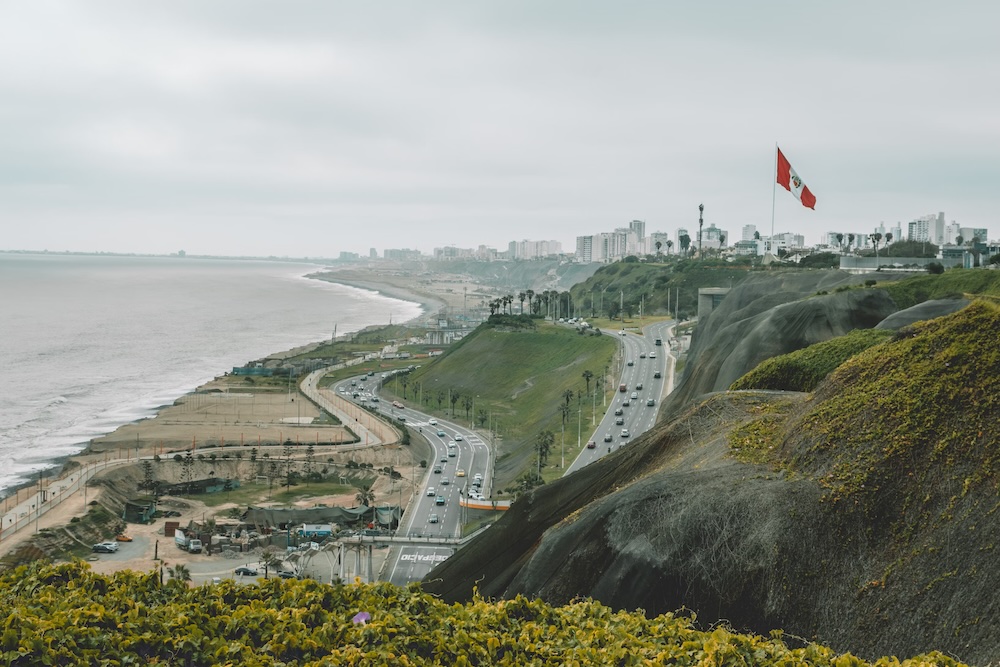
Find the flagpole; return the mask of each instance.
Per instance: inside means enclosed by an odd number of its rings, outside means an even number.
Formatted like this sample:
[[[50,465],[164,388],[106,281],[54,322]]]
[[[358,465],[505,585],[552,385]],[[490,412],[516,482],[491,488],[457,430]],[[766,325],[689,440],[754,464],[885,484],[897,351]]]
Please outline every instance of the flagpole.
[[[772,206],[771,231],[768,244],[769,248],[773,255],[774,218],[775,220],[775,199],[777,171],[777,156],[779,148],[775,142],[774,165],[772,171]]]

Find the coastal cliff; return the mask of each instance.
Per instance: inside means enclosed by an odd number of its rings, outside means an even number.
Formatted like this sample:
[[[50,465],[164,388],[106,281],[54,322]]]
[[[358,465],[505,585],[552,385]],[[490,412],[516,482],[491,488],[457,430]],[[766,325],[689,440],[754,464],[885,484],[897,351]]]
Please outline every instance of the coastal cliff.
[[[673,403],[658,426],[627,448],[571,476],[537,490],[514,505],[498,525],[434,571],[423,587],[447,600],[467,600],[475,587],[482,595],[508,598],[522,594],[560,603],[589,596],[613,607],[659,613],[685,607],[707,626],[724,619],[737,628],[763,633],[778,629],[867,656],[947,649],[967,661],[989,662],[1000,639],[996,626],[983,620],[996,618],[994,540],[998,530],[995,424],[1000,386],[985,372],[1000,357],[1000,309],[984,301],[927,322],[905,324],[888,340],[877,342],[847,359],[812,392],[726,391],[725,382],[755,362],[738,348],[760,346],[768,330],[772,345],[789,351],[854,329],[861,323],[873,327],[897,310],[891,291],[859,288],[783,301],[749,314],[745,308],[720,309],[695,336],[703,336],[685,382],[722,389]]]

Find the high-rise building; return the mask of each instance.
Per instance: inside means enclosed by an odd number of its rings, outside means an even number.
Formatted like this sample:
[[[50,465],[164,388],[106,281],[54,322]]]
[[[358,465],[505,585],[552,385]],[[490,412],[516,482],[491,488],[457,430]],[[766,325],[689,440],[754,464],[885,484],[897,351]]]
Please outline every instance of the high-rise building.
[[[634,220],[629,223],[629,230],[635,234],[635,241],[637,250],[645,239],[645,221]]]
[[[668,241],[670,240],[668,233],[660,232],[652,232],[649,236],[649,247],[648,251],[651,253],[657,253],[666,255],[670,253],[671,249],[668,245]],[[659,249],[655,246],[658,242],[660,245]]]
[[[927,241],[939,245],[943,245],[946,239],[944,213],[940,213],[923,216],[912,221],[907,226],[907,236],[910,241]]]
[[[751,224],[743,225],[741,240],[747,241],[754,240],[756,231],[757,231],[756,225]]]
[[[585,263],[589,263],[593,261],[593,254],[594,236],[580,236],[576,237],[576,251],[575,255],[578,262]]]

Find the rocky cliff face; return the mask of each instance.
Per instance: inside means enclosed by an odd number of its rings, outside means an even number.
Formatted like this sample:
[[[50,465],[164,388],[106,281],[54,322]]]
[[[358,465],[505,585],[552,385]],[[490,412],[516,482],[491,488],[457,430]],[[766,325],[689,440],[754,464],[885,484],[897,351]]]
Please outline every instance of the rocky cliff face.
[[[1000,632],[991,621],[999,610],[991,591],[998,573],[992,557],[997,530],[1000,446],[986,424],[1000,416],[1000,388],[982,378],[982,366],[1000,355],[1000,309],[967,309],[941,319],[948,326],[905,328],[893,340],[865,351],[860,362],[848,361],[812,394],[769,392],[716,392],[762,359],[861,327],[873,327],[896,311],[890,298],[881,290],[855,289],[815,297],[817,283],[785,276],[737,288],[699,329],[683,386],[687,399],[676,398],[660,425],[624,450],[519,500],[496,526],[436,569],[423,586],[448,600],[468,599],[475,587],[485,596],[508,597],[521,593],[559,604],[584,595],[621,608],[657,613],[687,607],[706,625],[723,619],[738,629],[764,633],[777,628],[863,655],[912,654],[933,649],[949,651],[967,661],[989,662],[1000,642]],[[948,393],[957,410],[972,417],[975,448],[964,445],[962,426],[945,409]],[[933,389],[935,364],[950,369],[946,387]],[[791,299],[778,296],[783,283],[807,298]],[[906,371],[915,355],[923,361],[918,373]],[[884,400],[894,405],[890,421],[879,408]],[[872,396],[870,409],[861,409],[862,396]],[[921,434],[919,447],[905,429]],[[905,325],[919,315],[896,318]],[[839,408],[837,401],[861,401]]]

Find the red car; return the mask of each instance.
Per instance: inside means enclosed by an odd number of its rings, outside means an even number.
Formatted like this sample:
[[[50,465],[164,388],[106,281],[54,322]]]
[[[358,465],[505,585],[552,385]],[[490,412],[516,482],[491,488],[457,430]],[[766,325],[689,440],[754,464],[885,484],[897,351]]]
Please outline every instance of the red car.
[[[586,446],[589,449],[595,449],[596,447],[596,442],[594,441],[589,441]]]

